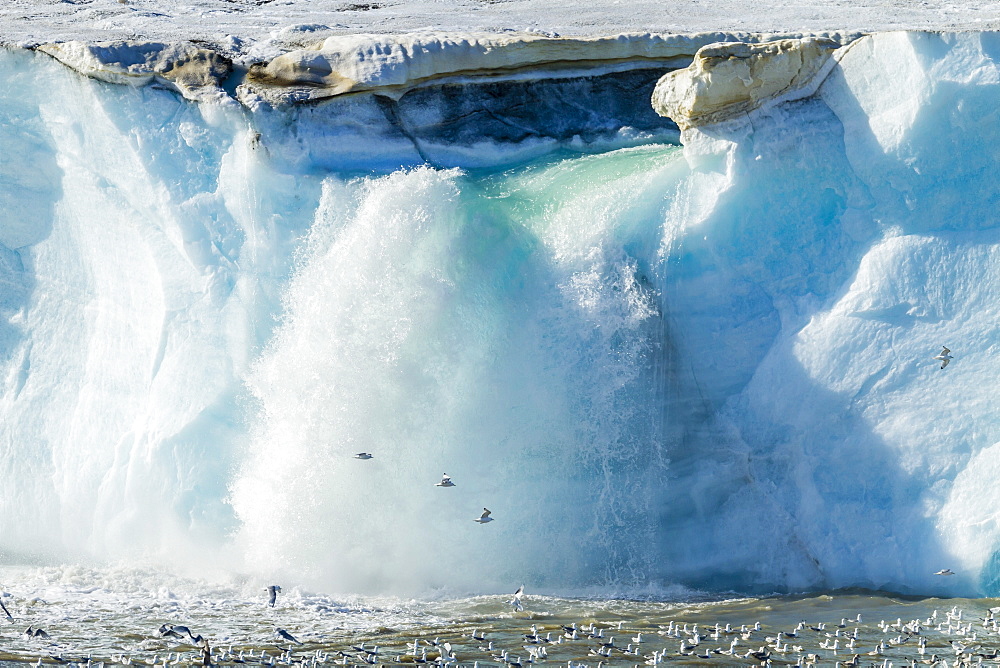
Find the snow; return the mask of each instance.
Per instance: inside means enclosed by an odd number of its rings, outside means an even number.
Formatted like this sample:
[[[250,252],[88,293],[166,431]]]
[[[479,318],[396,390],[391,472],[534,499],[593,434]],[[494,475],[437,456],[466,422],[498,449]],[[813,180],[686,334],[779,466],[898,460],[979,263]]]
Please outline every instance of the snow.
[[[42,44],[38,50],[91,77],[112,83],[135,86],[156,84],[176,90],[190,99],[225,102],[226,95],[221,84],[233,71],[231,63],[211,50],[202,49],[184,41],[174,44],[122,42],[91,44],[79,41]]]
[[[583,4],[570,0],[553,0],[543,3],[532,0],[363,0],[355,3],[336,0],[189,0],[169,3],[156,0],[11,0],[0,5],[0,41],[11,44],[74,40],[95,41],[123,40],[166,41],[196,40],[227,55],[267,60],[281,52],[315,42],[333,34],[370,33],[403,33],[430,29],[452,32],[485,32],[524,31],[575,36],[646,32],[670,34],[712,31],[794,33],[838,30],[847,32],[905,29],[986,30],[1000,28],[1000,7],[990,0],[930,0],[918,4],[881,0],[860,4],[837,0],[785,3],[762,3],[751,0],[653,2],[649,0],[608,0]]]

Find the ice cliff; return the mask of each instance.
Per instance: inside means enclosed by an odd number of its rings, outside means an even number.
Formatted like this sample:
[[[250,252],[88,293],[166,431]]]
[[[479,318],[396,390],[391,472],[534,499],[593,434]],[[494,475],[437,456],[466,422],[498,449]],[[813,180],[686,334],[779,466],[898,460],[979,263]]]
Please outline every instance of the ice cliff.
[[[686,319],[680,345],[707,400],[739,431],[741,485],[734,480],[722,486],[763,490],[774,505],[770,523],[760,523],[760,506],[728,492],[710,515],[743,519],[713,530],[719,555],[739,527],[757,526],[750,539],[784,545],[761,562],[786,568],[792,553],[808,557],[790,571],[804,586],[861,584],[928,590],[935,563],[959,563],[963,588],[996,592],[997,516],[980,501],[989,495],[998,434],[987,394],[995,352],[996,306],[992,297],[997,247],[993,179],[996,169],[992,120],[998,91],[997,42],[994,34],[886,33],[864,37],[832,53],[814,52],[811,63],[793,52],[801,47],[778,44],[748,68],[742,61],[762,49],[721,45],[702,50],[690,71],[665,76],[654,95],[662,113],[675,113],[692,173],[683,198],[685,228],[667,257],[678,264],[664,300]],[[938,368],[928,357],[957,340],[966,352],[961,367]],[[720,95],[712,93],[712,73],[733,65],[745,72]],[[791,62],[817,74],[797,88],[785,85],[799,76]],[[723,329],[712,314],[731,309],[738,315]],[[774,96],[756,96],[755,89],[768,89],[769,72],[775,72]],[[695,519],[684,533],[705,536],[705,525]]]
[[[195,45],[57,44],[38,48],[91,77],[85,78],[40,53],[1,51],[0,268],[0,467],[8,484],[0,500],[0,551],[6,559],[144,559],[274,575],[340,591],[501,590],[524,579],[555,592],[633,592],[675,583],[715,590],[766,591],[858,586],[938,594],[1000,593],[1000,525],[989,501],[1000,456],[1000,425],[992,405],[1000,251],[996,207],[1000,38],[990,33],[886,33],[720,43],[720,36],[571,39],[455,35],[405,40],[339,37],[245,68]],[[931,358],[943,344],[956,356],[944,371]],[[485,527],[471,522],[485,504],[498,520]],[[454,490],[433,488],[443,471],[457,481]],[[959,573],[948,582],[931,574],[946,565]]]

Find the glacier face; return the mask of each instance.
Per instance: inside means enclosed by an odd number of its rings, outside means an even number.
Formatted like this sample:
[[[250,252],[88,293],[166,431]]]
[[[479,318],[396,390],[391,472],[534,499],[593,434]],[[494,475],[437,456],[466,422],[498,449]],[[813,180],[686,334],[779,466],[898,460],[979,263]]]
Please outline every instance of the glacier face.
[[[740,527],[754,526],[753,538],[771,539],[771,550],[753,551],[775,570],[765,580],[781,580],[791,552],[805,558],[789,573],[806,585],[868,585],[927,592],[935,589],[930,576],[938,562],[958,563],[962,591],[996,592],[994,515],[980,503],[992,490],[985,482],[997,436],[987,393],[996,320],[992,292],[996,247],[992,179],[995,169],[993,118],[998,91],[994,36],[890,33],[863,38],[837,53],[838,62],[814,96],[781,104],[684,136],[698,179],[716,185],[716,197],[687,222],[692,232],[677,241],[678,279],[666,287],[666,301],[682,311],[704,314],[685,328],[684,356],[705,360],[706,396],[737,429],[747,449],[747,484],[774,503],[769,522],[760,522],[760,508],[727,498],[716,514],[737,519],[724,533],[729,541]],[[941,371],[929,358],[943,345],[964,350],[963,363]],[[720,328],[718,314],[723,307],[751,317]],[[758,312],[732,304],[742,292]]]
[[[163,90],[114,86],[82,78],[39,56],[0,51],[2,247],[2,468],[11,484],[0,500],[0,551],[9,559],[153,559],[282,577],[340,591],[501,591],[515,580],[567,594],[594,586],[619,593],[668,583],[746,591],[864,586],[923,593],[997,593],[1000,531],[989,502],[1000,437],[990,408],[998,244],[992,177],[997,154],[998,38],[990,34],[890,33],[867,36],[843,48],[816,93],[683,133],[684,149],[662,142],[672,131],[615,99],[629,86],[653,85],[641,71],[594,82],[550,82],[552,96],[576,104],[565,118],[545,104],[522,114],[519,132],[483,100],[509,94],[535,108],[530,87],[429,89],[394,104],[363,95],[331,104],[249,112],[234,104],[195,104]],[[945,343],[956,358],[943,372],[931,358]],[[498,520],[483,527],[471,522],[485,504]],[[946,583],[930,574],[946,565],[960,574]],[[443,471],[455,478],[454,490],[433,487]],[[366,463],[350,458],[362,449],[377,455]]]
[[[36,56],[3,51],[4,321],[4,471],[13,484],[2,505],[4,549],[17,553],[124,554],[177,543],[199,545],[227,527],[227,479],[242,428],[241,377],[254,351],[267,339],[277,305],[276,278],[288,274],[293,237],[310,222],[293,203],[319,186],[306,178],[268,177],[266,165],[256,159],[247,122],[227,109],[190,105],[163,91],[96,85]]]

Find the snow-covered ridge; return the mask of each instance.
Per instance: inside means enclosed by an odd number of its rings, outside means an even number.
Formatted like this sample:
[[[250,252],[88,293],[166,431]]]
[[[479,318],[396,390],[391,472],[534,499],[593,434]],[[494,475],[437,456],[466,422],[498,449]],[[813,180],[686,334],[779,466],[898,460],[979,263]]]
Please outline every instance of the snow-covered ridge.
[[[649,102],[655,83],[666,72],[687,66],[700,47],[736,39],[741,44],[772,43],[775,35],[711,33],[676,35],[645,33],[566,38],[536,33],[449,33],[425,31],[394,35],[341,35],[294,46],[257,64],[234,60],[202,44],[127,41],[110,43],[67,42],[38,45],[37,50],[81,73],[98,80],[137,87],[150,85],[177,91],[185,98],[214,104],[241,105],[253,113],[249,119],[271,158],[295,170],[315,163],[337,168],[384,168],[429,163],[441,166],[488,165],[521,160],[566,145],[609,148],[651,141],[676,141],[676,125],[656,115]],[[836,33],[818,39],[833,46],[850,40],[853,36]]]
[[[765,34],[711,32],[688,34],[640,33],[585,37],[562,37],[533,33],[440,33],[427,31],[394,35],[342,35],[327,38],[305,48],[290,50],[267,61],[234,71],[244,81],[237,89],[238,100],[251,107],[263,102],[276,106],[290,103],[319,101],[348,93],[375,92],[395,99],[412,88],[430,83],[588,76],[645,67],[677,68],[686,66],[698,49],[712,43],[737,41],[751,44],[801,36]],[[227,57],[211,49],[189,43],[175,43],[124,41],[105,43],[72,41],[42,44],[36,48],[85,75],[110,82],[137,85],[154,83],[174,88],[190,99],[212,99],[224,95],[223,83],[235,69]],[[822,37],[838,44],[850,41],[855,35],[831,33]]]

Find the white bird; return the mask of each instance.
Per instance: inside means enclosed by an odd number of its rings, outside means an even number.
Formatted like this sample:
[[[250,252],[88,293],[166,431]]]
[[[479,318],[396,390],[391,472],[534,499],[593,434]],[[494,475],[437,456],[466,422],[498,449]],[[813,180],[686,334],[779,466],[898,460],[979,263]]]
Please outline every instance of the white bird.
[[[954,572],[950,569],[946,568],[938,571],[933,574],[938,575],[944,575],[942,576],[954,575]]]
[[[483,524],[493,521],[493,517],[490,517],[491,513],[490,509],[484,508],[484,511],[480,517],[474,520],[474,521],[478,523]]]
[[[953,358],[950,354],[950,349],[943,346],[942,352],[932,358],[933,359],[941,361],[942,363],[940,368],[944,369]]]
[[[440,487],[452,487],[456,484],[452,482],[450,476],[444,473],[440,482],[434,485]]]
[[[373,458],[373,454],[365,452],[361,452],[354,455],[354,458],[362,460],[367,460]]]
[[[513,607],[513,611],[517,612],[523,610],[523,606],[521,601],[524,591],[524,587],[522,584],[518,589],[513,595],[513,599],[507,602]]]
[[[266,588],[269,596],[268,603],[269,607],[274,607],[276,602],[277,594],[281,592],[281,587],[278,585],[271,585]]]

